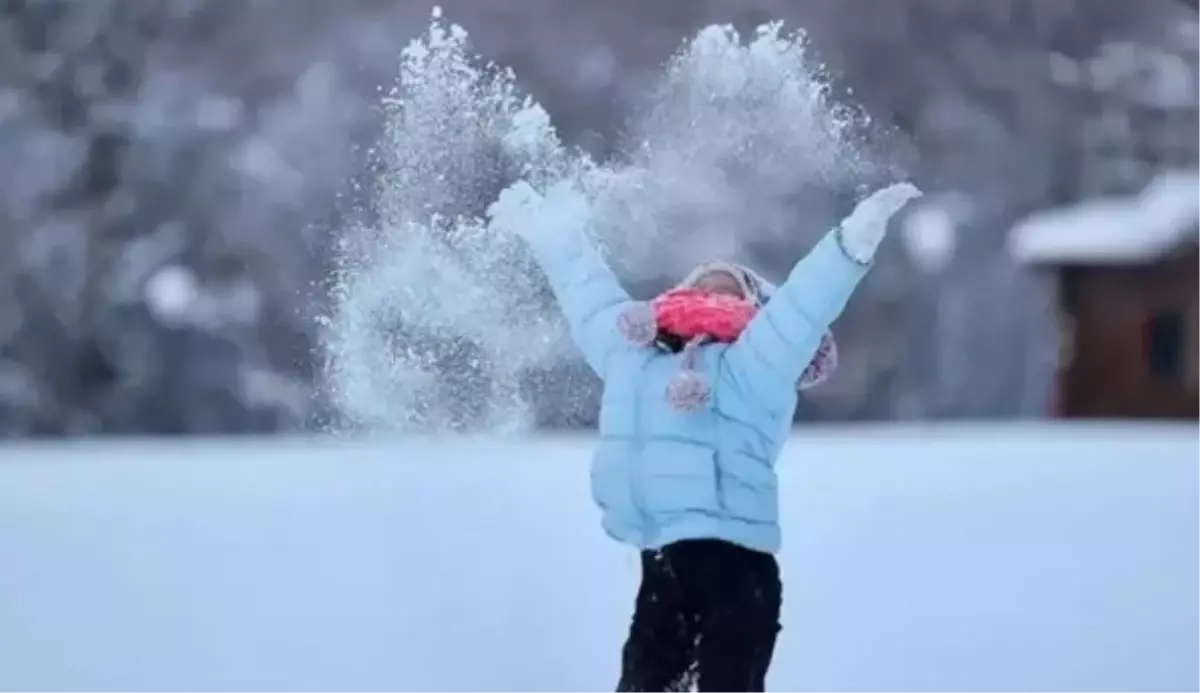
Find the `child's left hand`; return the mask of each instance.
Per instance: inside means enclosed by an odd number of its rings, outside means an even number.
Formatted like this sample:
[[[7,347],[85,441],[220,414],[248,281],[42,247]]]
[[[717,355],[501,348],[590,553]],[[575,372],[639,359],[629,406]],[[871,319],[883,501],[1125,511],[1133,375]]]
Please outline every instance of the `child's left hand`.
[[[858,204],[852,213],[841,223],[839,239],[843,249],[854,261],[865,264],[871,261],[887,230],[889,219],[912,200],[921,197],[921,191],[910,183],[900,182],[876,191]]]

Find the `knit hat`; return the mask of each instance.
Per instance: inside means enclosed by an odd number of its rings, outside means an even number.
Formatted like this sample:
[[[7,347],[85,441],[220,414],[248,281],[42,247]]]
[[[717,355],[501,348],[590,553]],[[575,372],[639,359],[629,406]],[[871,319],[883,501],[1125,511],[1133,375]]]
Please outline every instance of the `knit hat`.
[[[777,288],[749,268],[738,264],[715,262],[699,265],[675,288],[646,303],[636,304],[619,316],[619,327],[628,340],[636,344],[656,346],[665,351],[682,353],[683,371],[669,382],[666,395],[673,407],[687,411],[701,409],[711,397],[711,388],[704,375],[695,368],[695,356],[699,346],[712,341],[733,342],[759,309],[769,303]],[[799,390],[806,390],[827,380],[837,366],[837,348],[831,332],[826,331],[811,361],[796,384]],[[741,290],[742,298],[695,290],[701,281],[714,273],[722,273],[732,278]]]

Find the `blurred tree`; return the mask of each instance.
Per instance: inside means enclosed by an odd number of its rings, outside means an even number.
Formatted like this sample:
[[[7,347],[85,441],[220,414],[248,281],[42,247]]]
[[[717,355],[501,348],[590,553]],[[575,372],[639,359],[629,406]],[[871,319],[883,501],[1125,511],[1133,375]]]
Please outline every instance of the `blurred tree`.
[[[332,417],[316,390],[320,360],[314,352],[332,229],[368,205],[370,185],[352,185],[379,126],[376,86],[392,81],[399,47],[424,27],[432,1],[323,0],[3,0],[0,11],[0,435],[266,431]],[[1052,288],[1014,269],[1003,248],[1010,222],[1033,209],[1139,186],[1159,168],[1197,163],[1196,3],[1185,0],[830,0],[679,3],[445,0],[446,15],[469,29],[482,54],[515,68],[523,85],[545,104],[567,139],[602,155],[613,152],[635,98],[682,39],[710,22],[732,22],[744,29],[776,17],[807,28],[816,50],[835,70],[837,89],[878,118],[878,155],[913,173],[953,221],[953,249],[945,266],[920,272],[910,245],[895,242],[839,327],[846,353],[842,375],[805,405],[818,418],[1035,416],[1044,411],[1053,353]],[[553,374],[531,373],[529,385],[544,423],[591,422],[594,413],[563,397],[580,391],[578,364],[559,364]],[[808,231],[747,250],[776,278],[812,238]],[[441,352],[450,388],[476,354],[460,343]],[[833,221],[847,191],[827,191],[804,229]],[[465,401],[459,419],[487,417]],[[671,280],[638,277],[645,289]]]
[[[331,60],[352,58],[341,40],[289,49],[287,42],[338,28],[319,25],[320,14],[299,12],[306,22],[280,21],[277,4],[162,2],[22,0],[4,3],[0,12],[0,100],[6,112],[0,139],[0,177],[6,182],[0,209],[8,258],[0,278],[8,287],[0,316],[0,371],[11,386],[0,391],[0,424],[7,433],[145,432],[158,433],[264,431],[303,424],[310,406],[314,336],[309,283],[322,273],[325,240],[310,224],[326,214],[342,181],[356,166],[349,138],[356,119],[369,112],[362,98],[340,98]],[[238,59],[251,67],[240,71],[229,68]],[[247,34],[247,23],[264,31]]]

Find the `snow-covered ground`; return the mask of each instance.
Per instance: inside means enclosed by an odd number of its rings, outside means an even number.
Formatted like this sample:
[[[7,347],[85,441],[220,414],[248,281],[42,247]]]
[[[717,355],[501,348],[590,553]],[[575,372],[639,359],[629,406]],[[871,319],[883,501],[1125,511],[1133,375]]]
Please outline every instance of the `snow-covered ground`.
[[[611,690],[637,576],[635,556],[602,537],[587,491],[587,438],[547,437],[523,441],[419,440],[336,443],[314,440],[88,442],[0,447],[0,689]],[[1095,425],[822,429],[797,435],[781,465],[785,508],[785,627],[769,683],[776,690],[1196,690],[1198,686],[1198,452],[1196,427]]]

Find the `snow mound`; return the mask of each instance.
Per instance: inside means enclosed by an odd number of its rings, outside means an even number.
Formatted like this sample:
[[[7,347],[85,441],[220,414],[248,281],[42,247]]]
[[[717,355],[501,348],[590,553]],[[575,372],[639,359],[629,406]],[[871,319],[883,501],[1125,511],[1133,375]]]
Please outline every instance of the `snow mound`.
[[[334,443],[323,439],[197,440],[9,444],[0,458],[0,690],[483,690],[535,691],[612,690],[636,587],[638,558],[602,535],[588,492],[589,438],[543,438],[518,441],[425,438]],[[1109,690],[1197,690],[1200,453],[1195,426],[1070,426],[860,428],[799,433],[781,463],[784,597],[783,628],[768,685],[771,690]]]

